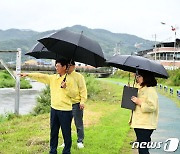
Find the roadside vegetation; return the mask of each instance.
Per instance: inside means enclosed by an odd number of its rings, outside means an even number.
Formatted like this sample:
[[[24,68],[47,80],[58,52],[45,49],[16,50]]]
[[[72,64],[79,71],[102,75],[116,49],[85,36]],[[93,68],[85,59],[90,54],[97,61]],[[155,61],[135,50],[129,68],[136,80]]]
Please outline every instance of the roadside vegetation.
[[[129,138],[128,142],[126,139],[129,132],[131,132],[128,123],[130,111],[125,109],[120,108],[120,104],[122,95],[122,87],[111,83],[97,80],[91,76],[86,76],[86,80],[88,92],[88,101],[87,101],[84,113],[85,137],[85,142],[84,140],[85,148],[83,149],[77,149],[76,143],[77,137],[74,122],[72,122],[72,139],[73,137],[72,152],[74,154],[96,154],[94,153],[115,154],[120,153],[124,148],[124,144],[128,144],[126,147],[127,154],[132,152],[131,148],[127,148],[129,145],[129,140],[134,139],[133,135]],[[29,154],[40,153],[48,153],[49,149],[49,101],[50,97],[49,92],[49,87],[47,87],[37,99],[38,100],[38,104],[33,113],[33,114],[22,116],[17,116],[9,114],[0,117],[0,145],[1,153],[11,154],[12,153],[25,153]],[[59,146],[62,142],[62,137],[60,133],[59,138]],[[58,147],[58,152],[61,153],[62,149]]]
[[[179,69],[173,70],[169,70],[167,71],[169,75],[169,77],[166,81],[166,79],[160,79],[159,77],[158,82],[164,84],[168,86],[175,86],[173,87],[178,86],[176,87],[180,86],[180,67]]]

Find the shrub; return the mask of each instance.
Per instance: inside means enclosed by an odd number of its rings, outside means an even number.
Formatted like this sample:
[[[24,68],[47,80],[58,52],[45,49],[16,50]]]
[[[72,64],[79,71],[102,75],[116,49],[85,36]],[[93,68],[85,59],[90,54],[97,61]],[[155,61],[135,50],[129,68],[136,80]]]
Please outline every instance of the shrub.
[[[0,88],[5,88],[14,87],[15,85],[15,80],[11,79],[6,80],[8,79],[0,79]]]
[[[46,87],[42,92],[40,95],[40,96],[37,97],[37,104],[32,113],[32,114],[36,115],[45,113],[49,113],[50,111],[51,98],[50,93],[50,88],[51,87],[47,86]]]
[[[85,77],[87,89],[87,92],[88,98],[92,98],[95,94],[96,95],[101,91],[100,88],[99,82],[97,81],[93,75],[86,74]]]
[[[166,83],[166,85],[173,86],[180,86],[180,69],[175,69],[177,70],[169,70],[167,71],[169,75],[169,78],[167,79],[162,79],[158,78],[158,82],[161,83]]]
[[[7,71],[0,71],[0,88],[4,88],[15,87],[15,81]],[[22,90],[23,89],[32,88],[32,86],[31,86],[29,81],[24,79],[25,78],[21,78],[20,86]]]
[[[20,88],[23,89],[27,89],[32,88],[32,87],[29,81],[24,79],[25,78],[22,78],[20,84]]]
[[[174,86],[180,86],[180,69],[175,76],[172,76],[172,82]]]

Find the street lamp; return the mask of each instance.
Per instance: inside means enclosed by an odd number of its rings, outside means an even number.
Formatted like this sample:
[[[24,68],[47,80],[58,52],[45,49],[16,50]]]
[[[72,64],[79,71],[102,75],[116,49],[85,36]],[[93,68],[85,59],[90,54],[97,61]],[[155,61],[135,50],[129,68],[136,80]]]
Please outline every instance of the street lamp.
[[[172,32],[173,30],[175,35],[174,48],[173,61],[173,71],[175,68],[175,60],[176,46],[176,32],[177,28],[171,25],[170,25]],[[168,25],[166,23],[162,22],[161,23],[161,24],[166,25]]]

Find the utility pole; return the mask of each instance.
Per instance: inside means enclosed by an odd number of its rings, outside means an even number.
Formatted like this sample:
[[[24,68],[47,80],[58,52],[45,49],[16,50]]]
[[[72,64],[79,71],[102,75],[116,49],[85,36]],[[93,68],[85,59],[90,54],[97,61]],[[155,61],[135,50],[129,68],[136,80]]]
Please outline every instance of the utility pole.
[[[156,55],[157,50],[156,39],[156,34],[154,35],[155,39],[155,51],[154,49],[155,55],[155,62],[157,60]]]
[[[121,54],[120,50],[121,46],[121,42],[117,42],[119,43],[116,43],[116,47],[114,49],[114,54],[115,52],[114,56],[115,55]]]
[[[5,53],[9,52],[16,53],[16,73],[14,77],[14,75],[9,69],[5,63],[4,64],[3,60],[0,60],[0,62],[10,74],[16,81],[15,90],[15,102],[14,113],[18,115],[19,114],[19,110],[20,94],[20,78],[19,74],[21,73],[21,49],[19,48],[18,47],[17,51],[0,51],[1,52]]]
[[[175,68],[175,63],[176,55],[175,57],[176,53],[176,29],[173,31],[175,31],[175,35],[174,48],[173,61],[173,71]]]

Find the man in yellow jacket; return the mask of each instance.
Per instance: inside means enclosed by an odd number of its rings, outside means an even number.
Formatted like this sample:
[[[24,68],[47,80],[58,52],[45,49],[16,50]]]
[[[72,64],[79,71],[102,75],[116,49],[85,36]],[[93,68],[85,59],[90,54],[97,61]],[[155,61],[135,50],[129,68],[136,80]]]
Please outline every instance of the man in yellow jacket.
[[[74,120],[77,132],[77,147],[80,148],[84,148],[83,139],[84,141],[84,132],[83,117],[84,103],[86,102],[87,98],[87,90],[85,80],[82,74],[79,73],[75,71],[75,62],[71,60],[68,72],[69,76],[70,76],[74,79],[76,84],[75,85],[77,90],[78,88],[78,92],[76,96],[77,97],[72,98],[73,105],[72,106],[72,113]],[[61,146],[62,147],[64,146],[64,142]]]
[[[83,117],[84,103],[86,102],[87,98],[87,92],[85,80],[82,74],[79,73],[74,71],[75,67],[75,61],[71,62],[71,66],[69,71],[69,75],[73,78],[74,78],[76,83],[77,83],[78,93],[75,98],[72,98],[73,103],[72,108],[72,112],[76,128],[77,132],[77,147],[80,148],[84,148],[83,142],[84,138],[84,132]]]
[[[64,154],[70,154],[71,145],[72,145],[71,131],[72,111],[72,98],[76,98],[78,91],[74,78],[73,78],[69,75],[67,75],[65,83],[63,80],[65,78],[66,70],[68,66],[68,61],[64,59],[58,59],[60,60],[56,60],[56,65],[55,65],[57,73],[58,74],[51,75],[39,73],[21,73],[20,75],[23,77],[29,77],[43,83],[50,85],[51,101],[50,125],[50,154],[57,154],[58,138],[59,130],[61,126],[62,133],[64,140],[65,146],[62,152]]]

